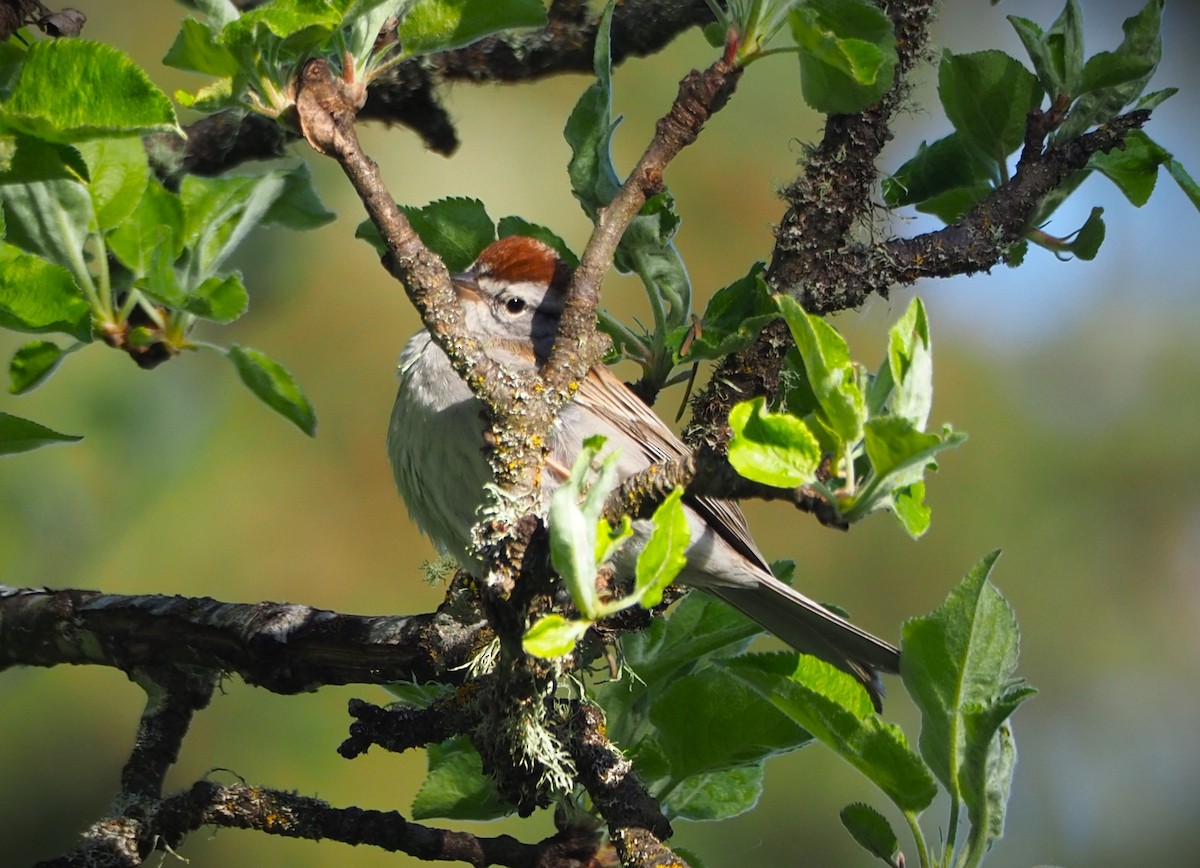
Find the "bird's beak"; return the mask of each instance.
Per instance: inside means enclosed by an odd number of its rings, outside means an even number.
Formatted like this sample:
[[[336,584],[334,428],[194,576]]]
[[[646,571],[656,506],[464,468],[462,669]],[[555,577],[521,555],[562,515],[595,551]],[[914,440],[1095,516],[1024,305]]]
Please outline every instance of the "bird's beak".
[[[478,281],[473,271],[466,271],[450,275],[453,288],[459,300],[465,302],[481,299]]]

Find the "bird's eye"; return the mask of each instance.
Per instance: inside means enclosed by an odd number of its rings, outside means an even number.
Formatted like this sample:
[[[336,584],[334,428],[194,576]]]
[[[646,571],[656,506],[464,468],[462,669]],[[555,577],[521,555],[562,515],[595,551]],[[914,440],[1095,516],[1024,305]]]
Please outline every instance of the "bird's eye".
[[[509,313],[514,315],[519,314],[525,309],[526,305],[525,300],[519,297],[510,297],[505,302],[505,308]]]

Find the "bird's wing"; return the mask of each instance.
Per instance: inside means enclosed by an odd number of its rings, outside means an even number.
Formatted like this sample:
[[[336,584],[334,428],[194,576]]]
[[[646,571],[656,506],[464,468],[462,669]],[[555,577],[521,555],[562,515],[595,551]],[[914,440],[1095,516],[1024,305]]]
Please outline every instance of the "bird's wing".
[[[658,463],[688,456],[687,448],[662,420],[605,366],[597,366],[588,371],[574,400],[578,406],[604,419],[622,435],[622,449],[640,449],[646,464]],[[733,548],[770,574],[766,561],[753,542],[745,516],[735,502],[705,497],[687,497],[686,502]]]

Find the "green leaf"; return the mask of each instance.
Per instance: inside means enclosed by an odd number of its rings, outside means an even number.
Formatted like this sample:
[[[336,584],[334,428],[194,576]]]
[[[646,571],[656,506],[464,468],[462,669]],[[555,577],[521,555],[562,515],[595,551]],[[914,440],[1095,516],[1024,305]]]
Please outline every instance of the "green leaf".
[[[609,560],[616,552],[633,534],[632,524],[628,515],[623,515],[618,525],[614,527],[607,519],[601,518],[597,524],[597,540],[595,554],[595,560],[596,564],[602,564]]]
[[[241,379],[251,391],[265,403],[310,436],[315,436],[316,418],[310,403],[291,374],[280,364],[262,352],[235,344],[227,350],[227,355],[235,366]]]
[[[69,272],[36,256],[23,253],[11,245],[0,243],[0,326],[24,332],[39,333],[62,332],[84,342],[91,342],[91,309]]]
[[[677,486],[656,509],[652,517],[653,530],[649,539],[637,556],[636,569],[635,594],[643,607],[650,608],[661,603],[663,592],[686,565],[686,554],[691,534],[684,508],[681,502],[684,488]]]
[[[272,0],[242,14],[223,28],[219,42],[232,47],[236,54],[239,50],[260,53],[277,53],[284,57],[292,57],[306,53],[316,46],[341,24],[345,13],[351,3],[346,0]],[[287,51],[282,50],[282,46],[266,37],[267,32],[287,44]]]
[[[566,656],[572,652],[578,640],[582,638],[594,622],[587,620],[569,620],[558,614],[552,613],[541,618],[528,628],[522,639],[522,647],[527,654],[544,659],[551,659]]]
[[[467,820],[493,820],[509,815],[512,811],[500,798],[491,779],[483,773],[482,760],[467,736],[459,736],[427,748],[428,774],[414,798],[412,809],[413,820],[440,818]]]
[[[937,794],[937,787],[925,764],[909,747],[902,731],[874,714],[868,693],[854,677],[817,658],[791,653],[768,655],[750,655],[724,664],[731,673],[751,686],[805,730],[827,745],[879,787],[901,810],[918,813],[928,806]]]
[[[282,190],[263,215],[262,222],[267,225],[280,225],[293,230],[305,230],[314,229],[332,222],[336,217],[336,213],[326,208],[319,198],[313,186],[311,171],[307,163],[301,163],[283,175],[284,185]]]
[[[933,457],[938,451],[958,445],[965,435],[952,435],[948,438],[918,430],[911,421],[898,416],[887,415],[870,420],[867,424],[864,433],[864,446],[873,471],[881,478],[889,478],[893,487],[905,486],[919,480],[924,469],[933,462]]]
[[[972,846],[984,852],[1002,836],[1016,758],[1016,749],[1009,718],[1024,701],[1036,693],[1035,689],[1022,685],[1010,685],[991,704],[964,709],[963,724],[966,741],[963,766],[960,776],[963,799],[967,806],[971,830]]]
[[[1180,163],[1171,157],[1165,164],[1169,173],[1196,208],[1200,211],[1200,186]]]
[[[899,852],[899,841],[887,820],[882,814],[865,803],[858,802],[845,806],[840,813],[840,818],[844,826],[860,846],[879,859],[891,865],[897,864],[895,858]]]
[[[593,480],[591,471],[605,439],[597,435],[584,440],[584,447],[576,457],[569,478],[553,493],[547,517],[552,564],[569,589],[577,608],[586,619],[594,620],[601,616],[601,606],[595,584],[596,576],[597,528],[607,495],[615,487],[618,452],[611,452],[600,462]]]
[[[0,125],[53,142],[73,142],[98,137],[121,135],[127,136],[179,130],[170,101],[125,54],[108,45],[76,39],[35,42],[30,48],[10,98],[0,111]]]
[[[709,595],[701,593],[690,593],[663,617],[655,619],[647,630],[623,637],[621,647],[625,661],[645,684],[670,684],[673,673],[693,667],[701,660],[711,656],[728,656],[743,652],[751,640],[761,632],[761,628],[745,616]]]
[[[920,297],[914,297],[904,314],[889,332],[888,355],[886,373],[892,385],[888,406],[892,415],[908,420],[917,431],[924,431],[932,407],[933,391],[933,373],[931,341],[927,314]],[[878,380],[884,378],[885,371],[881,370]]]
[[[892,493],[892,511],[912,539],[918,539],[929,529],[931,522],[931,510],[924,502],[925,484],[922,480],[907,486],[895,489]]]
[[[32,421],[0,411],[0,455],[15,454],[59,443],[80,441],[80,436],[61,434]]]
[[[883,181],[882,190],[885,203],[891,208],[921,204],[956,190],[982,188],[985,195],[997,181],[996,166],[994,162],[984,159],[977,151],[966,144],[959,133],[951,134],[930,144],[922,143],[918,148],[916,155],[899,167],[895,173]],[[954,214],[947,222],[951,222],[959,214]],[[931,212],[942,214],[940,209]],[[977,199],[972,196],[971,205]],[[930,205],[921,210],[930,210]]]
[[[1084,225],[1076,232],[1073,240],[1062,248],[1084,261],[1090,261],[1095,258],[1107,232],[1102,218],[1103,208],[1099,207],[1094,207]]]
[[[812,482],[822,458],[821,449],[816,438],[803,420],[788,413],[772,413],[766,410],[764,398],[760,396],[752,400],[738,403],[730,411],[729,423],[733,433],[728,450],[728,461],[741,476],[758,482],[779,487],[792,487]]]
[[[778,294],[776,300],[788,324],[803,362],[807,377],[820,408],[819,416],[845,445],[852,446],[862,438],[866,414],[865,399],[859,384],[857,370],[852,362],[846,342],[829,323],[817,316],[807,314],[795,299]]]
[[[1140,109],[1152,110],[1160,105],[1168,99],[1178,93],[1179,88],[1169,87],[1141,96],[1135,106]]]
[[[1158,167],[1171,159],[1171,155],[1141,130],[1133,130],[1126,135],[1123,149],[1115,149],[1107,153],[1094,153],[1089,161],[1089,167],[1098,170],[1111,180],[1134,206],[1140,207],[1148,201],[1157,180]]]
[[[555,250],[565,263],[573,267],[578,266],[579,258],[567,245],[563,239],[547,227],[529,222],[518,216],[508,216],[500,219],[496,227],[496,237],[501,239],[513,236],[529,237],[543,242]]]
[[[400,23],[399,38],[406,55],[419,54],[463,46],[496,32],[514,28],[543,26],[546,22],[546,9],[540,0],[507,0],[501,3],[494,0],[416,0]]]
[[[1030,20],[1014,16],[1008,16],[1029,54],[1044,90],[1053,100],[1061,94],[1073,99],[1080,94],[1078,89],[1083,67],[1083,36],[1082,13],[1077,0],[1068,0],[1062,12],[1048,32],[1043,33],[1038,25]]]
[[[680,348],[678,353],[680,360],[695,361],[720,358],[749,346],[767,323],[779,316],[779,311],[762,276],[764,269],[762,263],[756,263],[747,276],[717,291],[710,300],[698,330],[689,324],[675,329],[670,338],[671,345]],[[688,333],[693,336],[685,352],[682,345]]]
[[[87,165],[90,179],[87,186],[98,226],[101,232],[107,232],[125,221],[135,210],[146,189],[149,176],[149,168],[145,149],[140,140],[135,138],[105,138],[79,143],[78,149]]]
[[[135,211],[109,234],[106,241],[111,252],[138,277],[150,272],[156,259],[172,265],[183,251],[184,217],[183,205],[178,195],[166,190],[156,179],[151,178]]]
[[[963,798],[961,776],[968,761],[967,752],[978,748],[977,740],[969,739],[965,718],[967,713],[996,706],[1010,691],[1018,653],[1018,631],[1011,608],[987,579],[1000,553],[994,551],[978,563],[932,614],[907,620],[902,631],[901,677],[922,715],[920,750],[933,772],[956,800]]]
[[[651,704],[650,719],[657,731],[657,739],[669,764],[671,781],[680,782],[699,774],[757,764],[768,757],[798,749],[812,741],[812,737],[751,687],[721,668],[711,667],[670,681],[669,685]]]
[[[1153,75],[1161,58],[1161,20],[1163,0],[1149,0],[1143,10],[1123,22],[1124,39],[1115,52],[1106,52],[1089,60],[1088,65],[1093,67],[1089,77],[1098,84],[1111,75],[1117,83],[1106,86],[1098,86],[1079,97],[1072,106],[1065,123],[1051,136],[1054,143],[1061,143],[1077,136],[1093,126],[1104,123],[1116,115],[1124,107],[1139,97]]]
[[[728,819],[752,810],[758,802],[763,788],[763,767],[759,764],[697,775],[676,784],[670,793],[662,799],[662,808],[670,819],[684,819],[694,821],[712,821]]]
[[[852,113],[861,111],[874,104],[891,88],[898,60],[891,23],[882,11],[866,0],[808,0],[790,13],[789,20],[793,36],[798,44],[803,94],[806,102],[817,111],[829,113]]]
[[[192,18],[185,18],[174,42],[162,61],[165,65],[179,69],[190,70],[222,78],[230,78],[241,72],[241,67],[231,51],[217,41],[210,27]]]
[[[482,203],[475,198],[453,197],[432,202],[422,208],[406,207],[401,208],[424,244],[440,257],[451,272],[463,272],[472,264],[480,252],[496,238],[495,228]]]
[[[7,171],[0,173],[0,198],[3,202],[8,240],[27,251],[68,269],[77,281],[90,281],[82,252],[95,220],[90,196],[85,185],[87,168],[77,150],[25,137],[18,137],[15,151]]]
[[[183,242],[188,251],[186,277],[183,282],[185,289],[194,288],[215,274],[251,231],[259,225],[272,206],[283,194],[287,186],[287,172],[273,171],[255,175],[225,176],[218,178],[204,178],[188,174],[181,183],[180,196],[184,209]]]
[[[964,141],[998,164],[1023,144],[1028,112],[1041,105],[1042,89],[1036,77],[1014,59],[1000,51],[989,50],[959,55],[944,51],[939,68],[939,94],[948,118]]]
[[[573,153],[568,165],[568,173],[573,193],[591,220],[597,221],[599,209],[609,203],[622,184],[613,167],[611,155],[611,139],[616,126],[611,117],[611,101],[612,97],[610,43],[613,3],[608,2],[598,24],[593,58],[596,81],[586,89],[573,109],[564,129],[564,136]]]
[[[65,351],[52,342],[39,340],[26,343],[17,350],[10,363],[10,393],[16,395],[23,394],[31,391],[47,379],[66,355]]]
[[[246,311],[248,304],[248,294],[238,274],[210,277],[188,295],[183,307],[187,311],[200,317],[222,323],[229,323],[237,319]]]

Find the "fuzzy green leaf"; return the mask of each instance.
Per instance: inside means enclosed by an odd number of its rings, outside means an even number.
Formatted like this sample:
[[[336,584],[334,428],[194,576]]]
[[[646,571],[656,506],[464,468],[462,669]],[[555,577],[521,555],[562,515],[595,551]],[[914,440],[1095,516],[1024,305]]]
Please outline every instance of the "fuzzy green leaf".
[[[800,49],[799,57],[804,98],[812,108],[825,113],[852,113],[861,111],[878,101],[892,85],[898,60],[892,26],[886,15],[868,0],[808,0],[790,13],[789,20],[793,36]]]
[[[65,351],[52,342],[39,340],[26,343],[17,350],[9,365],[10,381],[10,393],[16,395],[23,394],[31,391],[47,379],[66,355]]]
[[[149,176],[149,168],[145,148],[138,138],[103,138],[80,143],[77,147],[89,169],[88,191],[90,195],[97,224],[100,232],[108,232],[126,220],[136,209],[146,190]]]
[[[492,33],[515,28],[543,26],[546,22],[546,10],[540,0],[509,0],[499,3],[494,0],[416,0],[402,20],[399,30],[399,40],[406,54],[421,54],[470,44]]]
[[[62,332],[84,342],[91,342],[91,309],[68,271],[33,255],[24,253],[11,245],[0,243],[0,326],[24,332],[41,333]]]
[[[1092,127],[1106,122],[1139,97],[1152,77],[1161,58],[1161,31],[1163,0],[1149,0],[1142,10],[1123,22],[1124,39],[1114,52],[1105,52],[1089,60],[1087,65],[1093,67],[1088,77],[1097,85],[1074,102],[1066,119],[1052,137],[1053,142],[1063,142],[1075,137]],[[1102,85],[1105,80],[1113,80],[1112,84]]]
[[[811,742],[812,737],[751,687],[721,668],[709,667],[670,681],[669,686],[654,700],[649,716],[670,767],[672,781],[682,781],[695,775],[758,763],[770,756],[794,750]]]
[[[1171,154],[1140,130],[1133,130],[1126,135],[1123,149],[1115,149],[1107,153],[1094,153],[1089,162],[1089,167],[1099,170],[1115,184],[1132,204],[1139,207],[1147,202],[1155,186],[1158,174],[1158,167],[1171,159]]]
[[[885,817],[875,809],[864,803],[859,802],[845,806],[840,813],[840,819],[857,843],[877,858],[891,865],[895,865],[895,858],[899,851],[899,843],[898,838]]]
[[[80,436],[61,434],[30,420],[25,419],[0,411],[0,455],[14,454],[32,450],[45,446],[81,440]]]
[[[210,27],[192,18],[185,18],[175,40],[162,61],[165,65],[180,69],[194,71],[222,78],[231,78],[240,72],[239,63],[230,50],[216,40]]]
[[[86,266],[83,260],[83,250],[95,221],[91,198],[86,187],[87,167],[76,149],[21,136],[17,138],[15,150],[6,171],[0,172],[0,200],[3,204],[8,241],[70,271],[77,280],[86,280]]]
[[[0,109],[0,125],[52,142],[74,142],[102,136],[136,135],[179,130],[170,101],[125,54],[108,45],[76,39],[35,42],[30,48],[9,100]]]
[[[795,300],[787,296],[777,295],[776,300],[788,324],[804,366],[808,381],[819,405],[819,417],[844,444],[850,446],[861,440],[866,416],[865,399],[846,342],[830,324],[820,317],[808,314]]]
[[[920,210],[941,214],[941,208],[922,204],[956,190],[982,187],[986,193],[997,180],[995,163],[985,159],[974,149],[967,145],[959,133],[951,134],[930,144],[922,143],[918,148],[916,155],[897,169],[895,173],[883,181],[882,189],[885,203],[892,208],[916,204]]]
[[[166,190],[156,179],[151,178],[136,210],[109,234],[106,240],[110,250],[129,270],[139,277],[149,273],[156,258],[170,265],[182,254],[184,217],[183,206],[178,195]]]
[[[729,444],[728,460],[739,474],[754,481],[781,487],[792,487],[812,482],[822,457],[820,445],[804,420],[787,413],[771,413],[765,409],[765,399],[760,396],[750,401],[740,402],[731,409],[729,421],[733,434]]]
[[[210,277],[188,295],[183,305],[185,310],[200,317],[221,323],[229,323],[239,318],[248,308],[248,294],[239,275],[231,275]]]
[[[1042,102],[1042,89],[1037,78],[1013,58],[999,51],[989,50],[959,55],[944,51],[939,68],[939,94],[948,118],[964,141],[995,162],[999,163],[1023,144],[1028,113]]]
[[[762,764],[756,764],[715,772],[709,772],[696,775],[676,784],[668,795],[662,798],[662,807],[668,817],[696,821],[714,821],[728,819],[750,811],[755,807],[762,793],[764,778]]]
[[[279,363],[262,352],[235,344],[227,350],[227,355],[235,366],[241,379],[251,391],[265,403],[310,436],[315,436],[316,418],[311,405],[290,373]]]
[[[566,656],[572,652],[578,640],[584,636],[593,623],[588,620],[569,620],[558,614],[552,613],[543,617],[529,627],[522,639],[522,647],[526,653],[539,658],[550,659]]]
[[[442,259],[451,272],[464,271],[475,259],[482,250],[496,238],[495,227],[482,202],[476,199],[461,197],[452,197],[432,202],[422,208],[408,207],[401,208],[423,242]]]
[[[714,293],[703,315],[699,330],[689,324],[675,329],[671,335],[671,344],[678,348],[679,359],[690,362],[711,359],[718,359],[749,346],[767,323],[779,316],[779,311],[762,276],[764,269],[761,263],[756,263],[748,275]],[[689,334],[692,338],[685,351],[682,345]]]
[[[785,653],[770,655],[751,655],[725,664],[729,672],[747,683],[805,730],[827,745],[876,784],[901,810],[919,813],[931,803],[937,793],[937,787],[927,767],[911,749],[899,727],[886,723],[872,711],[871,701],[862,685],[850,675],[814,657]]]
[[[427,748],[428,772],[412,803],[412,817],[417,820],[440,818],[486,821],[509,815],[512,811],[500,798],[490,778],[484,774],[481,759],[467,736],[459,736]]]
[[[663,592],[686,565],[686,553],[690,540],[690,529],[682,502],[683,488],[677,486],[656,509],[652,517],[653,530],[649,539],[637,557],[635,591],[641,605],[648,609],[661,603]]]
[[[907,620],[902,631],[901,677],[923,717],[919,749],[932,770],[955,799],[963,799],[962,774],[969,761],[968,752],[979,750],[979,741],[968,734],[966,714],[998,705],[1012,688],[1018,652],[1018,633],[1015,618],[1007,602],[987,579],[1000,553],[994,551],[978,563],[932,614]],[[994,731],[986,736],[984,750],[990,745]]]
[[[1077,0],[1067,0],[1065,7],[1049,30],[1043,33],[1040,27],[1032,21],[1016,16],[1008,16],[1025,47],[1044,90],[1053,100],[1061,94],[1073,98],[1079,95],[1079,83],[1083,68],[1083,34],[1082,11]]]

